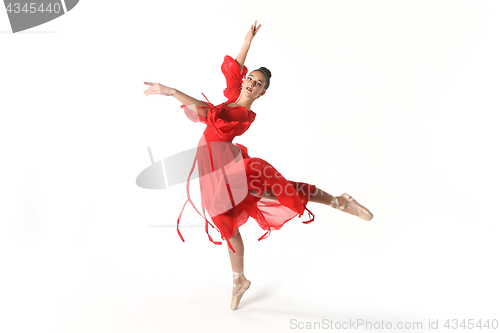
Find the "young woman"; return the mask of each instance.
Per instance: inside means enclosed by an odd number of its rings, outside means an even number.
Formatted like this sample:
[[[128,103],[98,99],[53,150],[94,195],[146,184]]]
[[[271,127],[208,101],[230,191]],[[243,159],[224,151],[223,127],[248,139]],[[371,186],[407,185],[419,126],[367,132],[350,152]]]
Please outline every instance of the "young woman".
[[[235,59],[226,55],[221,68],[227,84],[224,94],[228,101],[216,106],[209,102],[200,101],[177,90],[157,83],[143,82],[149,86],[144,92],[145,95],[159,94],[176,98],[181,104],[186,114],[193,122],[201,122],[207,125],[198,146],[197,154],[187,182],[188,199],[184,205],[189,201],[201,216],[189,197],[189,179],[197,160],[203,211],[207,210],[222,238],[227,241],[229,255],[233,272],[233,289],[230,309],[236,309],[244,292],[248,289],[251,283],[243,274],[243,261],[244,247],[238,228],[252,216],[266,233],[259,240],[267,237],[271,230],[278,230],[288,221],[307,210],[312,219],[302,223],[311,223],[314,219],[314,215],[306,206],[309,201],[324,204],[367,220],[371,220],[373,216],[370,211],[358,203],[346,193],[336,197],[310,184],[286,180],[270,163],[258,158],[249,157],[246,146],[231,143],[234,138],[244,133],[255,119],[256,115],[251,109],[253,102],[265,94],[270,85],[271,73],[267,68],[261,67],[246,76],[248,70],[244,63],[252,41],[261,26],[256,27],[257,20],[246,35],[242,49]],[[204,217],[206,222],[205,227],[209,240],[216,244],[223,244],[214,241],[208,232],[208,225],[214,226]],[[177,226],[179,236],[184,240]]]

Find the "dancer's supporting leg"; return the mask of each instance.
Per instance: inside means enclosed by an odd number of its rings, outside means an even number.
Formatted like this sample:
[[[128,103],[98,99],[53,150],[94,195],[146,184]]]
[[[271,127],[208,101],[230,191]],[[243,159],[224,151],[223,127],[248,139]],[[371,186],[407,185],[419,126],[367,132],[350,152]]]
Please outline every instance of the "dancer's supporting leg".
[[[228,246],[229,255],[233,272],[243,272],[244,264],[243,266],[244,247],[240,232],[237,227],[235,233],[229,240],[233,247],[235,251],[234,253]],[[241,284],[247,280],[244,275],[234,280],[234,284]],[[233,287],[233,297],[237,293],[239,289]]]
[[[250,286],[251,282],[243,275],[243,262],[244,248],[242,239],[240,234],[238,228],[237,228],[234,235],[229,240],[233,247],[235,251],[234,253],[228,245],[229,254],[233,273],[233,289],[231,303],[231,309],[235,310],[238,308],[241,298],[246,291]]]

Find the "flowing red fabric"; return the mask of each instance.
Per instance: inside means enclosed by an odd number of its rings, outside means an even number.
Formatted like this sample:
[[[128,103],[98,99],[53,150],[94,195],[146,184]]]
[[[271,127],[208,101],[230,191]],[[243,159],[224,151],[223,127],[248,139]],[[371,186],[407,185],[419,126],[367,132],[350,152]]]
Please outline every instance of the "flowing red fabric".
[[[248,71],[245,65],[240,72],[239,64],[231,57],[226,54],[221,68],[227,84],[224,94],[228,101],[215,106],[207,100],[207,117],[199,116],[194,105],[182,106],[187,117],[194,122],[200,122],[207,125],[198,145],[197,153],[186,184],[188,198],[177,220],[177,231],[180,237],[184,241],[179,229],[180,218],[187,202],[190,202],[198,214],[205,219],[205,230],[210,241],[218,245],[223,244],[213,240],[208,230],[209,225],[219,231],[222,239],[227,241],[229,247],[235,252],[229,240],[234,234],[236,229],[245,223],[249,217],[254,218],[261,228],[267,232],[258,239],[267,238],[272,230],[278,230],[287,222],[298,215],[302,217],[304,210],[308,211],[310,220],[302,222],[307,223],[314,221],[314,215],[306,206],[315,188],[315,185],[287,180],[269,163],[262,159],[249,156],[247,148],[239,143],[232,144],[234,138],[246,132],[255,119],[256,114],[242,106],[230,107],[226,106],[236,101],[242,89],[242,81]],[[196,162],[198,162],[198,168],[203,216],[190,199],[189,184]],[[248,189],[254,189],[259,195],[271,188],[278,200],[257,197],[249,193]],[[207,212],[214,224],[208,221],[205,212]]]

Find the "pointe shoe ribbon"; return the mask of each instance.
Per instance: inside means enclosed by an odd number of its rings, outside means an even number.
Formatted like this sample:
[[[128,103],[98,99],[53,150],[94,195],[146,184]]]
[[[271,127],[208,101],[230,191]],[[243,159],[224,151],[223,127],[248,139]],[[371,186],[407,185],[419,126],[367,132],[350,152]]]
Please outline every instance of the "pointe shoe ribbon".
[[[348,204],[348,202],[349,201],[345,200],[342,206],[340,207],[337,197],[333,196],[332,195],[332,199],[329,205],[330,206],[339,210],[343,211]]]
[[[232,297],[231,304],[231,308],[232,310],[236,310],[244,293],[247,291],[251,284],[250,280],[246,280],[241,284],[237,284],[233,283],[234,288],[239,288],[238,292]],[[239,277],[244,276],[243,272],[233,272],[233,281],[238,279]]]

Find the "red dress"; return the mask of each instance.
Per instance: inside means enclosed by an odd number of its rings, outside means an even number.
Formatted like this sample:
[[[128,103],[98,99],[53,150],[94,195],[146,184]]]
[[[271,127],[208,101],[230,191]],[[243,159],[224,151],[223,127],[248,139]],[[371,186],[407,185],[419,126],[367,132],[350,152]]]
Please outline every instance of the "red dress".
[[[238,63],[231,57],[226,54],[221,69],[228,83],[223,95],[229,100],[216,106],[207,101],[208,112],[206,117],[198,115],[194,106],[181,106],[188,118],[194,122],[201,122],[207,125],[198,145],[197,153],[187,181],[187,199],[177,221],[177,231],[183,242],[184,240],[179,230],[179,223],[184,208],[188,201],[205,220],[205,229],[210,241],[218,245],[223,244],[213,240],[208,231],[208,225],[214,226],[206,219],[205,211],[207,211],[220,234],[222,239],[227,241],[229,247],[235,252],[229,240],[234,234],[235,230],[246,222],[250,216],[254,218],[261,228],[267,232],[257,240],[265,239],[272,230],[278,230],[288,221],[307,210],[311,219],[302,223],[314,222],[314,215],[306,206],[316,185],[286,180],[271,164],[262,159],[249,156],[247,148],[240,144],[233,145],[232,140],[246,131],[255,119],[256,114],[242,106],[230,107],[226,105],[236,101],[242,89],[242,81],[248,70],[245,65],[241,71]],[[203,217],[191,200],[189,193],[189,182],[197,160],[202,204],[204,215]],[[257,197],[249,193],[247,189],[255,189],[259,195],[271,187],[279,201]]]

